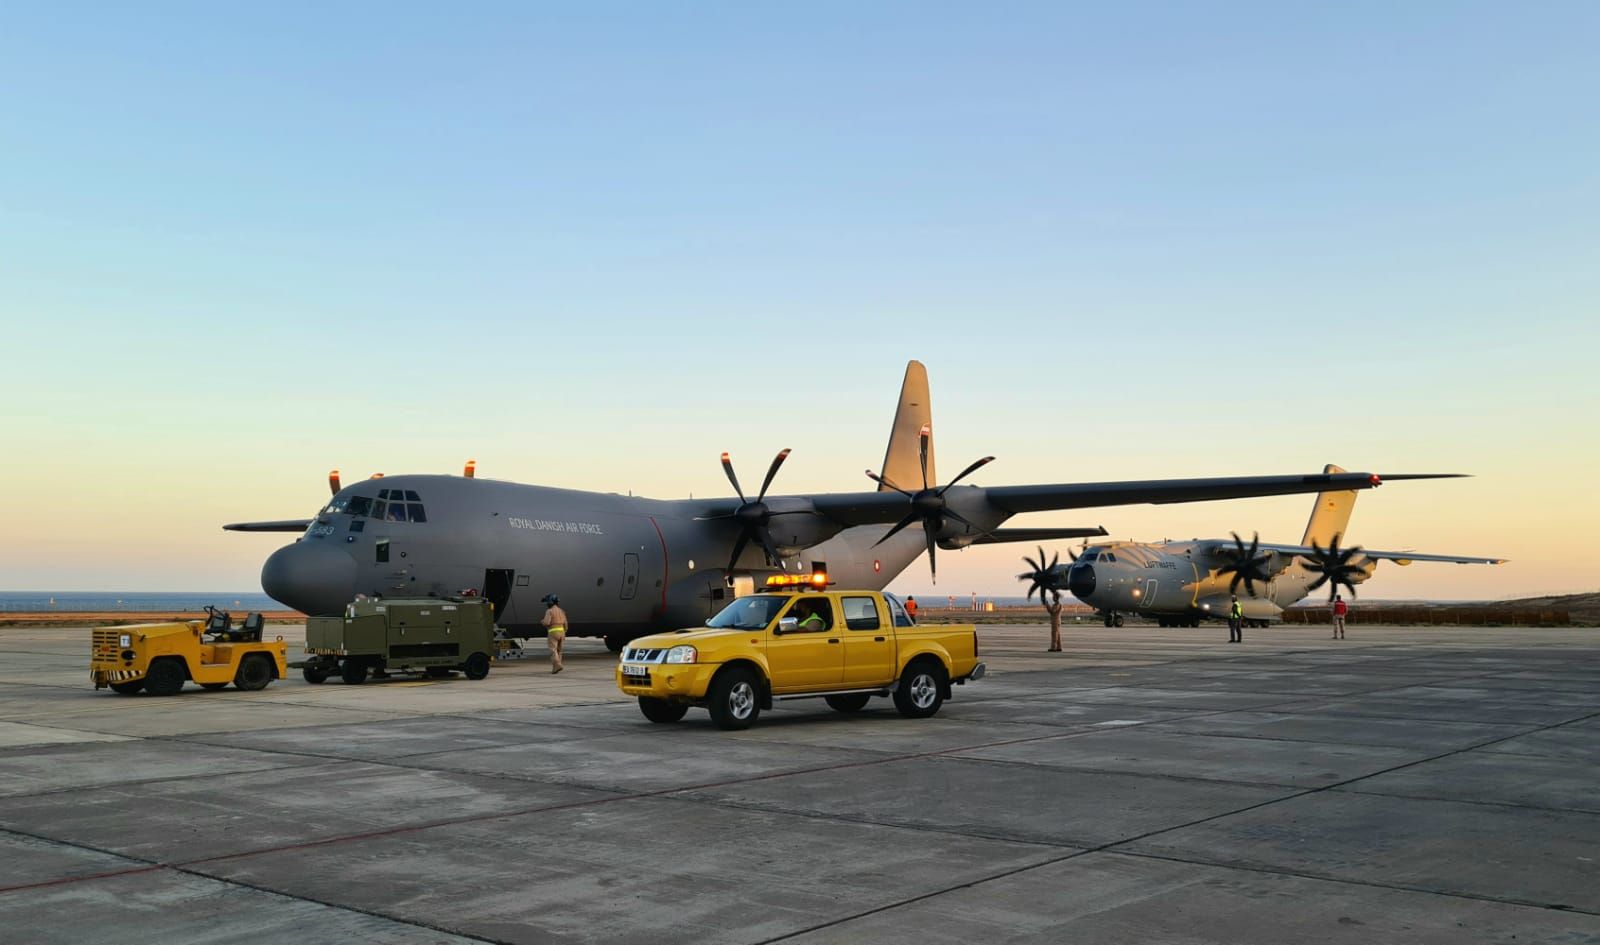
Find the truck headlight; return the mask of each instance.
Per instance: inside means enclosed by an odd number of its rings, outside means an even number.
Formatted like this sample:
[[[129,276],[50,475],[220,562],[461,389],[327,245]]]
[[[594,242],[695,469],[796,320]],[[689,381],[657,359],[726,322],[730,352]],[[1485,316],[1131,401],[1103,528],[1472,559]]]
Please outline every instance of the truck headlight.
[[[666,656],[665,662],[681,664],[695,663],[697,654],[695,647],[686,645],[671,647]]]

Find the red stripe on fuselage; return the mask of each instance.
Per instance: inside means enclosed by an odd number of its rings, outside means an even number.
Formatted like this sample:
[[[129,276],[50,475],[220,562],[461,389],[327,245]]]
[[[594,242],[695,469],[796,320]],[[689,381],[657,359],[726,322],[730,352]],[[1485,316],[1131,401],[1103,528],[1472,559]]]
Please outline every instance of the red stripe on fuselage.
[[[660,540],[663,553],[663,573],[660,610],[657,617],[664,617],[667,604],[667,590],[669,582],[670,566],[670,560],[664,535],[653,516],[648,519],[655,529]]]

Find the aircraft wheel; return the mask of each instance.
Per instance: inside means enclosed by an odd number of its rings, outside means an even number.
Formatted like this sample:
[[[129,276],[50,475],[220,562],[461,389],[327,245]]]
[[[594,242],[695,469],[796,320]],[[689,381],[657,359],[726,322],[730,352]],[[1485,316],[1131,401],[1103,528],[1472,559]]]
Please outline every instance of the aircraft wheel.
[[[133,695],[143,690],[145,683],[143,679],[139,679],[126,682],[114,683],[109,684],[111,689],[116,693],[120,695]]]
[[[943,666],[932,659],[918,658],[906,669],[893,696],[896,707],[900,714],[909,718],[923,718],[933,716],[941,707],[947,682]]]
[[[1112,618],[1112,625],[1115,627],[1120,628],[1124,626],[1124,617],[1121,615],[1117,615]]]
[[[151,663],[144,680],[147,691],[156,696],[169,696],[177,694],[183,687],[187,674],[183,663],[174,657],[158,659]]]
[[[676,704],[664,699],[642,696],[637,699],[641,712],[651,722],[660,724],[677,722],[685,716],[688,710],[688,706],[683,704]]]
[[[1114,626],[1114,620],[1115,618],[1111,615],[1107,615],[1104,619],[1104,627],[1110,628]]]
[[[708,708],[715,724],[723,730],[740,730],[748,728],[760,715],[760,682],[754,671],[741,665],[723,669],[714,679],[708,693]]]
[[[346,658],[340,668],[340,674],[343,681],[349,685],[358,685],[364,683],[368,674],[368,667],[366,662],[361,659]]]
[[[489,674],[490,668],[490,662],[487,654],[480,652],[469,655],[462,668],[466,677],[471,680],[481,680]]]
[[[831,708],[841,713],[850,714],[862,711],[870,701],[871,695],[864,693],[846,694],[825,697],[826,704]]]

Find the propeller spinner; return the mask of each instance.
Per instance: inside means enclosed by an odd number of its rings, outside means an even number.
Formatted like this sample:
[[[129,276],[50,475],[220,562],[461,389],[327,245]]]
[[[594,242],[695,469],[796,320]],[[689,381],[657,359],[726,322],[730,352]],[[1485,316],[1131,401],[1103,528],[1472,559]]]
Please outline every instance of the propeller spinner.
[[[870,470],[865,471],[869,478],[910,499],[910,510],[892,529],[876,542],[875,546],[883,543],[908,526],[920,520],[925,533],[931,574],[936,584],[936,556],[937,536],[948,520],[958,522],[973,530],[988,535],[989,531],[978,526],[948,506],[944,498],[946,492],[965,477],[994,460],[994,456],[984,457],[971,464],[944,486],[935,488],[928,481],[929,450],[931,435],[930,427],[923,425],[919,439],[922,488],[914,494]]]

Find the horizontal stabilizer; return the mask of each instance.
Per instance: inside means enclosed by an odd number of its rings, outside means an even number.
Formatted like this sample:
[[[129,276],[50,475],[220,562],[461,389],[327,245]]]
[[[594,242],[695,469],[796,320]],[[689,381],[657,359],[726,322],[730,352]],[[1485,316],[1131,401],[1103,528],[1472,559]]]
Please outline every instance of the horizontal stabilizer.
[[[313,520],[286,520],[234,523],[223,525],[224,530],[248,532],[302,532],[311,525]]]
[[[999,543],[1018,542],[1040,543],[1059,540],[1099,537],[1109,534],[1103,527],[1057,528],[1000,528],[979,536],[971,543],[975,545]]]

